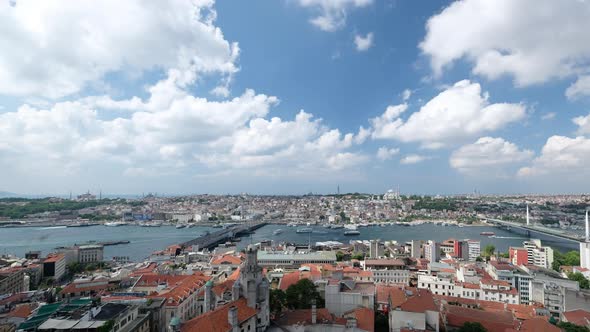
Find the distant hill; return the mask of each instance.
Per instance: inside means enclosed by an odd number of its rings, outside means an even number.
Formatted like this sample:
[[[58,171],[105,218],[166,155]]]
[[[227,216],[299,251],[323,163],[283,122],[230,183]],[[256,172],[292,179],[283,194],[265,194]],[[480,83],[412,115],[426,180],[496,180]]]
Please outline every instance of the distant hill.
[[[9,192],[1,191],[0,192],[0,198],[17,197],[21,197],[21,195]]]

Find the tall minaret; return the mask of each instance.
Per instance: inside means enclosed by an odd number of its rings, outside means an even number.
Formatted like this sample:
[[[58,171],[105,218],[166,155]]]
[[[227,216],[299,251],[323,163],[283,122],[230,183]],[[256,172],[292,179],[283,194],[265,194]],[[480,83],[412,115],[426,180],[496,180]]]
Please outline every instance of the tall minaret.
[[[588,210],[586,210],[585,219],[585,240],[586,242],[590,242],[590,223],[589,219]]]
[[[526,222],[527,226],[530,226],[530,220],[529,207],[527,203],[526,208]]]

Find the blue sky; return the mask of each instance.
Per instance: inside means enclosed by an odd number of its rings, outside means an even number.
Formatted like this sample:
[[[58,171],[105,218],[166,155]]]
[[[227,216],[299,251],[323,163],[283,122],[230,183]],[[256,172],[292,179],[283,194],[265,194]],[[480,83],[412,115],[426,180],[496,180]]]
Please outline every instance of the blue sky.
[[[73,3],[56,1],[40,6],[32,0],[0,4],[0,47],[5,50],[0,56],[0,191],[58,194],[90,190],[114,193],[278,193],[334,192],[337,186],[348,192],[380,192],[399,186],[404,193],[469,193],[476,189],[484,193],[587,193],[590,153],[590,48],[585,41],[590,25],[590,2],[569,0],[558,6],[554,1],[508,0],[419,1],[333,0],[238,1],[227,0],[150,4],[130,0],[124,7],[113,1]]]

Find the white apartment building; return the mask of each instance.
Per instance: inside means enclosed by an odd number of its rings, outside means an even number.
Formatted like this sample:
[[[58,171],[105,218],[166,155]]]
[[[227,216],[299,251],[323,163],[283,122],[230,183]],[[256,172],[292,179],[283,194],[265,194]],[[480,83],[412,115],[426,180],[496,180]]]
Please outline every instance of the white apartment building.
[[[330,312],[341,318],[343,314],[351,310],[361,307],[372,309],[374,308],[375,298],[375,285],[371,282],[357,282],[349,280],[344,281],[332,281],[327,285],[325,287],[325,306]]]
[[[481,252],[481,248],[480,241],[474,240],[467,240],[468,246],[468,255],[469,261],[474,261],[480,256]]]
[[[429,240],[427,244],[424,245],[424,258],[428,260],[432,263],[433,262],[437,262],[440,258],[440,244],[434,241],[430,240]]]
[[[527,251],[528,264],[538,266],[545,268],[550,268],[553,262],[553,249],[547,246],[543,247],[539,239],[531,239],[531,241],[527,241],[523,242],[523,246]]]
[[[410,274],[409,270],[389,270],[384,269],[380,270],[370,270],[373,274],[373,281],[376,283],[384,283],[391,284],[389,283],[402,284],[409,284],[410,278]]]
[[[423,275],[418,275],[418,288],[424,289],[428,289],[435,295],[439,295],[466,298],[477,300],[482,300],[515,304],[519,304],[519,295],[517,290],[511,286],[510,282],[495,280],[482,280],[478,283],[469,283],[457,282],[452,274],[443,274],[439,273],[437,276]]]

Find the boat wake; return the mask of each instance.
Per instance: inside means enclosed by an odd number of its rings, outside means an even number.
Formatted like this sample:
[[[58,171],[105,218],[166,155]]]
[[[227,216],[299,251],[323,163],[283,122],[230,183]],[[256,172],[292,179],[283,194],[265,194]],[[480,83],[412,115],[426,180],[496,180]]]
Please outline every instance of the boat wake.
[[[488,238],[506,239],[520,239],[525,240],[530,238],[522,237],[518,237],[502,236],[497,236],[493,235],[495,236],[489,236]]]
[[[55,229],[59,229],[68,228],[65,226],[52,226],[50,227],[44,227],[37,229],[40,230],[44,230]]]

